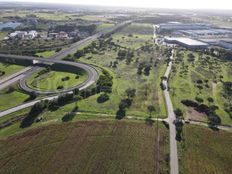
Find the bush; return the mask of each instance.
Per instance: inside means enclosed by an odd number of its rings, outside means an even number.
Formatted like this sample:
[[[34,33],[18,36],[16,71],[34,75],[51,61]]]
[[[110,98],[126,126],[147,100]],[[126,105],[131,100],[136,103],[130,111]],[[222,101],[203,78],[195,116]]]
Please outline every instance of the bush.
[[[200,103],[203,103],[204,101],[202,98],[198,97],[196,97],[195,100]]]
[[[68,76],[64,77],[63,76],[62,81],[67,81],[71,78]]]
[[[210,97],[206,99],[209,101],[207,102],[213,103],[214,101],[215,100],[211,97]]]
[[[197,107],[200,105],[196,102],[191,100],[185,99],[187,100],[182,100],[181,103],[189,107]]]
[[[98,104],[99,103],[103,103],[107,101],[108,99],[109,101],[109,95],[106,93],[101,94],[97,99]]]
[[[201,80],[197,80],[198,85],[199,84],[202,84],[204,82]]]
[[[183,113],[181,109],[177,108],[174,112],[177,118],[184,116],[183,115]]]
[[[110,93],[112,92],[113,78],[107,71],[103,70],[103,75],[100,75],[100,76],[97,82],[97,92],[103,92]]]
[[[57,89],[60,90],[65,88],[62,86],[58,86]]]

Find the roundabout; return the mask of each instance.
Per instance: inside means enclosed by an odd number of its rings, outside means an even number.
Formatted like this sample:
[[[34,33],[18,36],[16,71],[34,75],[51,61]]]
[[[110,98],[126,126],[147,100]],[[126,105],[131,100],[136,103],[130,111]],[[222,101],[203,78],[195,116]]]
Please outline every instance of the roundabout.
[[[98,78],[98,74],[95,68],[90,65],[83,63],[66,61],[54,59],[47,59],[35,57],[26,56],[10,55],[1,55],[0,53],[0,57],[4,59],[10,60],[20,64],[21,63],[25,63],[30,66],[34,65],[33,66],[29,71],[25,72],[23,77],[19,80],[19,87],[24,91],[28,93],[33,93],[33,92],[39,95],[51,95],[70,92],[76,89],[83,90],[89,87],[95,83]],[[54,84],[57,79],[47,76],[44,73],[44,79],[49,78],[48,84],[45,83],[47,82],[43,82],[46,87],[47,84],[47,87],[43,88],[34,86],[29,84],[28,81],[35,73],[38,73],[42,71],[45,71],[48,66],[51,70],[55,71],[64,72],[70,74],[71,72],[72,76],[73,77],[66,75],[59,79],[60,82],[64,77],[63,81],[65,85],[70,79],[66,79],[72,77],[72,81],[74,78],[73,75],[75,74],[81,79],[75,79],[77,83],[69,85],[64,86],[60,85],[58,85],[55,89],[53,84]],[[58,87],[60,86],[60,90]],[[32,83],[33,79],[31,82]]]

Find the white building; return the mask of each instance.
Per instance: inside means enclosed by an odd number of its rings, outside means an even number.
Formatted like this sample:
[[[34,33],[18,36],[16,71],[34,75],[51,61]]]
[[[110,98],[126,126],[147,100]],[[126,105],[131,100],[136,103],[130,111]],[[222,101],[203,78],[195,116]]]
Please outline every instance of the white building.
[[[16,31],[12,33],[9,34],[9,37],[12,38],[27,39],[35,39],[33,38],[37,37],[38,33],[35,31],[33,30],[28,32],[22,31]]]

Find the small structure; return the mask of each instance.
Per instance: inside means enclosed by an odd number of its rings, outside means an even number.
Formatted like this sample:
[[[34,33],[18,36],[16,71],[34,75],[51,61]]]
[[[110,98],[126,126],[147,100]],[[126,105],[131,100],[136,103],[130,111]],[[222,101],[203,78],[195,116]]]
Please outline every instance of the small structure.
[[[58,34],[59,33],[56,33],[52,32],[54,33],[49,33],[48,36],[50,38],[57,38]]]
[[[48,37],[51,38],[65,39],[69,38],[68,34],[66,32],[62,31],[61,31],[58,33],[53,32],[48,34]]]
[[[68,34],[66,32],[62,31],[60,33],[59,31],[58,38],[61,39],[67,39],[68,38]]]
[[[188,38],[164,38],[164,42],[165,42],[169,44],[176,44],[189,49],[206,49],[209,45],[206,43],[196,40]]]
[[[37,31],[33,30],[31,31],[29,31],[25,36],[26,39],[32,39],[36,38],[38,34]]]

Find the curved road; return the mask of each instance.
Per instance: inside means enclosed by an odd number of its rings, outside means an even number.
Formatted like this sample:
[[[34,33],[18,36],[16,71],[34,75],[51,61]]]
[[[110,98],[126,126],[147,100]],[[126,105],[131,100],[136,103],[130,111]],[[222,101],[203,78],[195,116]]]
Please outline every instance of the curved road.
[[[41,67],[33,67],[33,70],[29,71],[27,71],[25,75],[20,79],[19,85],[22,90],[29,93],[34,91],[35,93],[40,94],[48,95],[51,94],[62,93],[69,92],[77,88],[79,88],[79,90],[82,90],[89,87],[90,86],[97,80],[98,76],[98,74],[96,70],[91,66],[83,63],[79,63],[75,62],[65,61],[54,59],[46,59],[42,58],[25,56],[11,55],[6,55],[0,54],[0,57],[11,59],[28,60],[32,62],[35,61],[39,63],[48,64],[62,64],[62,65],[67,67],[67,69],[70,68],[74,67],[75,68],[79,68],[85,70],[88,74],[88,79],[84,82],[71,88],[66,89],[62,90],[41,90],[33,89],[27,86],[26,81],[27,77],[28,77],[37,71],[41,70]]]
[[[110,34],[118,29],[119,29],[131,23],[133,21],[125,21],[113,27],[109,28],[106,29],[96,34],[85,39],[75,43],[71,45],[68,49],[62,50],[53,56],[48,59],[50,60],[54,59],[57,60],[62,59],[69,54],[76,51],[79,48],[87,43],[92,41],[103,35]],[[22,104],[4,111],[0,112],[0,117],[2,117],[11,113],[27,108],[34,105],[36,103],[41,101],[42,100],[51,100],[58,97],[59,96],[54,96],[52,97],[47,97],[43,99],[34,101],[28,103]],[[37,71],[40,67],[33,67],[27,71],[22,73],[21,75],[23,75],[23,73],[26,77],[28,72],[29,75],[29,73]],[[18,74],[17,76],[9,81],[6,82],[8,82],[7,85],[9,85],[18,81]],[[86,87],[87,86],[82,86],[81,89],[85,89]],[[91,83],[91,80],[88,82]],[[91,84],[86,84],[89,85]],[[5,54],[4,56],[6,56]],[[8,54],[7,56],[9,56]],[[35,59],[34,57],[33,59]],[[3,57],[3,54],[2,55]]]
[[[71,45],[69,48],[62,50],[49,58],[48,58],[51,63],[57,62],[65,57],[69,54],[73,53],[74,52],[79,48],[87,43],[95,40],[103,35],[110,34],[115,31],[131,23],[133,21],[125,21],[114,26],[106,29],[95,34]],[[21,88],[28,92],[29,92],[33,91],[27,86],[25,81],[26,77],[32,74],[37,71],[38,71],[42,69],[41,67],[36,66],[29,69],[28,69],[20,74],[15,75],[13,79],[12,77],[11,79],[4,82],[6,84],[0,84],[0,89],[3,88],[7,87],[7,86],[20,80],[20,84]],[[74,88],[79,87],[81,91],[91,85],[96,78],[93,78],[96,74],[93,69],[89,68],[91,67],[86,67],[87,65],[78,63],[80,64],[78,65],[85,69],[86,69],[89,74],[89,78],[86,83],[78,85]],[[38,60],[41,62],[45,62],[45,60],[39,59],[36,57],[8,55],[4,54],[0,54],[0,57],[3,57],[23,59],[24,58],[34,60]],[[70,90],[50,91],[46,91],[42,92],[37,90],[33,90],[36,92],[40,94],[53,94],[59,92],[66,92],[72,90],[72,87]],[[76,66],[78,66],[77,63]]]

